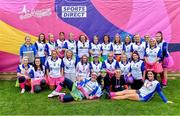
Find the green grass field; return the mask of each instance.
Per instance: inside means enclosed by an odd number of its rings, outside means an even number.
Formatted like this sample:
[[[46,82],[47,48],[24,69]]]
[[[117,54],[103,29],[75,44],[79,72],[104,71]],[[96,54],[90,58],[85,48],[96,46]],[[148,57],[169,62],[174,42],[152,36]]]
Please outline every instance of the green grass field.
[[[177,79],[173,80],[169,80],[169,82],[168,87],[163,90],[164,93],[168,99],[174,102],[173,104],[165,104],[156,93],[155,97],[151,100],[152,101],[146,103],[142,102],[130,101],[127,100],[115,101],[105,99],[95,100],[91,100],[93,101],[86,100],[79,102],[63,103],[59,102],[57,98],[49,99],[48,100],[47,96],[51,91],[47,90],[42,92],[38,94],[31,94],[27,92],[25,94],[21,95],[19,89],[14,87],[15,81],[0,81],[0,115],[7,115],[5,114],[14,115],[57,115],[61,114],[66,115],[86,115],[84,114],[93,115],[140,115],[138,114],[145,115],[153,115],[162,114],[166,115],[179,114],[180,116],[180,79]]]

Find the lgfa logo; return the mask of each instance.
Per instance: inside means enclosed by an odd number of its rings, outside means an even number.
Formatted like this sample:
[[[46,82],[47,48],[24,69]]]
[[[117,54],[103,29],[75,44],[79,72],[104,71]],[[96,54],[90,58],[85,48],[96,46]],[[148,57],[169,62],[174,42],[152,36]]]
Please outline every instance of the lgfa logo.
[[[38,10],[33,8],[31,9],[27,9],[27,6],[25,5],[23,5],[22,10],[18,13],[20,14],[19,18],[22,20],[32,18],[32,17],[39,18],[47,16],[49,16],[53,13],[52,12],[51,8],[39,9]]]

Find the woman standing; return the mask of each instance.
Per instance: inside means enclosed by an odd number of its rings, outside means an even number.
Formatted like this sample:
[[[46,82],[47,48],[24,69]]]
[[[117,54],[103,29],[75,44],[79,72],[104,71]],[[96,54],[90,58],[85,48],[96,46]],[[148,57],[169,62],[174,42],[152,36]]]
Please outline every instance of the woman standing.
[[[126,36],[125,39],[125,41],[123,45],[123,53],[127,56],[128,60],[131,60],[132,50],[132,44],[130,36]]]
[[[163,71],[160,75],[162,82],[163,83],[161,83],[163,87],[166,87],[167,85],[167,79],[168,75],[167,74],[167,68],[169,63],[170,65],[170,62],[173,62],[169,59],[170,57],[168,50],[168,43],[164,41],[163,35],[164,34],[160,31],[156,33],[156,36],[157,46],[160,47],[162,56],[161,58],[163,69]]]
[[[103,40],[103,42],[101,46],[102,55],[103,61],[107,60],[108,56],[108,55],[112,50],[113,52],[113,47],[111,41],[110,43],[110,39],[109,35],[104,35]]]
[[[75,58],[77,58],[77,52],[76,48],[77,50],[76,42],[74,38],[74,34],[73,33],[69,33],[69,40],[65,40],[64,47],[62,47],[66,50],[71,50],[72,51]]]
[[[145,42],[142,41],[139,34],[135,34],[134,37],[134,43],[132,45],[132,51],[137,51],[139,55],[141,60],[144,60],[144,57],[146,46]]]
[[[119,34],[116,34],[114,38],[114,43],[112,44],[113,46],[113,50],[115,58],[118,62],[120,61],[122,52],[123,50],[123,43],[122,42]]]
[[[77,58],[78,62],[82,56],[85,55],[88,57],[89,57],[89,42],[88,38],[84,35],[80,35],[79,37],[79,41],[77,43],[78,59]]]
[[[34,42],[36,43],[34,44],[37,51],[37,57],[40,57],[41,61],[41,62],[44,66],[46,60],[45,51],[46,40],[45,39],[45,34],[41,33],[40,35],[39,33],[38,41]]]
[[[59,57],[61,58],[65,57],[64,56],[65,51],[63,47],[64,47],[65,39],[65,33],[64,32],[60,32],[59,34],[59,38],[57,39],[55,45],[56,43],[56,48],[58,52]]]
[[[48,36],[48,43],[46,43],[45,47],[46,61],[51,58],[52,52],[54,50],[56,50],[55,43],[54,35],[50,33]]]
[[[25,39],[25,43],[21,46],[20,51],[20,59],[21,59],[25,56],[27,56],[29,61],[27,62],[32,65],[34,61],[34,57],[35,57],[37,52],[35,47],[31,42],[31,37],[30,36],[26,36]]]
[[[99,39],[97,35],[96,34],[93,38],[93,42],[90,43],[90,47],[89,50],[90,48],[89,52],[91,57],[91,60],[89,61],[93,61],[93,57],[95,56],[99,56],[100,59],[102,53],[101,48],[101,44],[99,43]]]
[[[156,40],[153,38],[151,39],[150,40],[149,46],[150,47],[146,48],[145,57],[146,69],[151,69],[155,71],[156,73],[160,73],[164,70],[162,70],[162,66],[160,62],[161,58],[162,54],[161,56],[161,51],[159,47],[157,46],[156,45]]]

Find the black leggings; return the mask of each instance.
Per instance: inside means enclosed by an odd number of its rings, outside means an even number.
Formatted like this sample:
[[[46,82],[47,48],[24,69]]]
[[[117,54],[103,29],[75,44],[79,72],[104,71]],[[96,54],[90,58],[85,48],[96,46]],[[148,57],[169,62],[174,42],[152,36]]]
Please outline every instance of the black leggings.
[[[64,83],[63,81],[63,85],[67,87],[70,91],[72,91],[73,83],[70,79],[65,78]],[[63,101],[64,102],[69,102],[74,100],[73,96],[69,93],[65,95],[64,94]],[[62,86],[61,82],[60,85]]]
[[[141,78],[140,80],[134,80],[134,82],[131,87],[133,88],[131,89],[135,89],[138,90],[143,86],[143,82]]]

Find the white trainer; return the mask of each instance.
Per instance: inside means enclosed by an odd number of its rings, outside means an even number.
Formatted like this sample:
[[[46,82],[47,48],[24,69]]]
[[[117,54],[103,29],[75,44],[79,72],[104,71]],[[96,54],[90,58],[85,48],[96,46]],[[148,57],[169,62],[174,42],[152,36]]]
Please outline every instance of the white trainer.
[[[25,93],[25,89],[22,89],[21,92],[21,94]]]
[[[50,98],[61,95],[63,94],[64,95],[66,94],[64,93],[53,91],[52,93],[48,95],[48,98]]]

